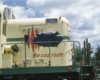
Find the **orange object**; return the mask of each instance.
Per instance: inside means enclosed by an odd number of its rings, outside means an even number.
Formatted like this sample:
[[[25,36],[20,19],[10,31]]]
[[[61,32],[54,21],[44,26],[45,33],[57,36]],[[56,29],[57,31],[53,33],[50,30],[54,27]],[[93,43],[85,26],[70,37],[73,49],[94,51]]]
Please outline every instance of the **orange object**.
[[[73,70],[72,69],[71,67],[68,67],[68,70],[69,72]]]

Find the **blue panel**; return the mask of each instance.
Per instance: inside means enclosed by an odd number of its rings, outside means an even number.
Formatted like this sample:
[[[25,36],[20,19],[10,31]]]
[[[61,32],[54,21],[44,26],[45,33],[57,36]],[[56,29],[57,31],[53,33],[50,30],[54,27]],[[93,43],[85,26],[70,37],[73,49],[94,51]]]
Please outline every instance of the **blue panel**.
[[[49,23],[57,23],[57,19],[46,19],[46,22]]]

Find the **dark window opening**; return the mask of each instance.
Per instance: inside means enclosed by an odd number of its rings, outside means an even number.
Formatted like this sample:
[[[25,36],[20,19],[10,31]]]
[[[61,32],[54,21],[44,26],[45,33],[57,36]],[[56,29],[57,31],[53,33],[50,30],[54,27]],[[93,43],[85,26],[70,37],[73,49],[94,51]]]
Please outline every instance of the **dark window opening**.
[[[6,20],[6,7],[3,12],[3,20]]]
[[[7,36],[6,35],[6,23],[4,23],[3,26],[3,35]]]
[[[7,9],[8,13],[8,19],[11,19],[11,10],[9,9]]]
[[[6,20],[6,17],[4,13],[3,14],[3,20]]]

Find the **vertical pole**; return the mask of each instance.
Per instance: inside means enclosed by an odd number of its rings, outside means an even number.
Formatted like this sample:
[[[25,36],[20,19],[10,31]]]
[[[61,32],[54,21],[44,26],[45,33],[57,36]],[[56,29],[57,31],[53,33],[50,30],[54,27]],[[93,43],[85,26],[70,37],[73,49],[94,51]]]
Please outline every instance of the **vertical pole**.
[[[86,56],[87,60],[87,65],[89,65],[89,48],[88,43],[88,39],[86,39],[86,44],[87,48],[86,46],[87,52],[86,50],[87,58]]]
[[[83,46],[82,51],[82,60],[85,61],[85,54],[84,56],[85,50]]]
[[[73,46],[74,50],[73,54],[74,52],[74,58],[73,56],[74,60],[73,58],[74,62],[73,64],[74,66],[76,62],[75,57],[76,57],[75,52],[75,45],[73,40]]]
[[[25,61],[24,64],[26,68],[26,42],[25,44]]]
[[[86,51],[86,42],[84,40],[84,54],[83,52],[84,56],[85,66],[87,63],[87,61],[86,58],[87,60],[86,56],[87,58]]]
[[[94,65],[95,73],[95,80],[97,80],[97,68],[96,63],[97,65],[96,59],[95,57],[95,67]]]
[[[89,59],[88,57],[89,61],[89,65],[90,65],[90,61],[91,51],[91,46],[89,42],[88,45],[88,49],[89,47],[88,51],[89,49],[88,53]]]
[[[49,42],[49,66],[51,66],[51,57],[50,46],[50,40]]]
[[[80,68],[80,75],[81,73],[80,79],[82,80],[82,60],[79,62],[81,63]],[[81,49],[81,45],[78,41],[79,45],[80,51]],[[80,53],[80,57],[81,59],[81,55]]]

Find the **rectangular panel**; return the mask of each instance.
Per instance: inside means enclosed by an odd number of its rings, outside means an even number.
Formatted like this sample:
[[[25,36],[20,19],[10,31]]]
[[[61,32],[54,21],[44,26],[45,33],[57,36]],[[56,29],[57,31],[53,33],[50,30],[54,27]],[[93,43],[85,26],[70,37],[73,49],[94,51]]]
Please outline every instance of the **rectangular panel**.
[[[57,18],[53,18],[55,19],[46,19],[46,23],[57,23]]]

